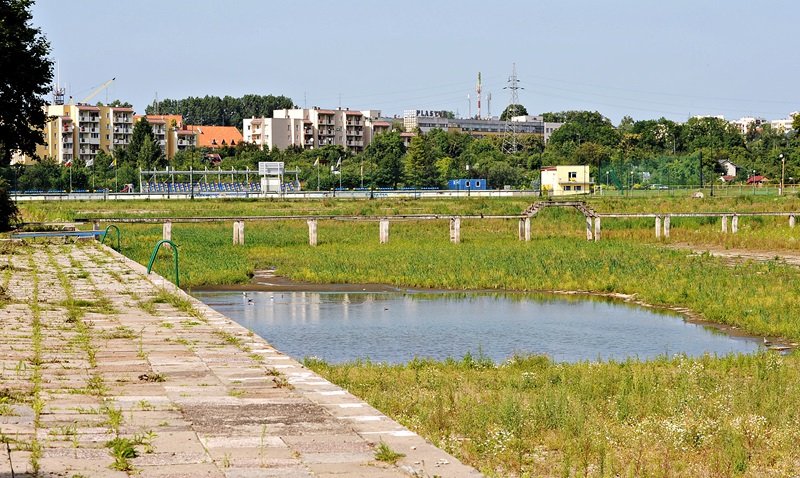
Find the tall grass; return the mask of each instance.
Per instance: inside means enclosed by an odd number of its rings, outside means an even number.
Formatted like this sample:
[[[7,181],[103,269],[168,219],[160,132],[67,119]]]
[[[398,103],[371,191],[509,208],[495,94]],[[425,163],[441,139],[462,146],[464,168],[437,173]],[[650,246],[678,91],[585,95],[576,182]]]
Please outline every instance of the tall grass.
[[[643,362],[557,364],[538,356],[514,357],[501,365],[467,356],[464,360],[439,362],[416,360],[402,366],[359,362],[337,365],[306,359],[307,365],[490,476],[631,476],[716,477],[739,476],[794,476],[800,467],[797,456],[800,433],[800,361],[795,357],[783,358],[768,352],[752,356],[689,359],[680,357]]]

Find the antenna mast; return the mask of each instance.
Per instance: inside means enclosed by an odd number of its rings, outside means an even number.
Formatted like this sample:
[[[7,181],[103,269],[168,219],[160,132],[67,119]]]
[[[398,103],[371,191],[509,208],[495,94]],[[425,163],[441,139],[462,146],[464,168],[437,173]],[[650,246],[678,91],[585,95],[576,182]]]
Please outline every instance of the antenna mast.
[[[488,92],[487,95],[487,115],[490,120],[491,118],[491,101],[492,97],[491,92]]]
[[[516,122],[509,117],[506,120],[506,129],[503,142],[503,151],[508,154],[512,154],[517,152],[519,148],[519,141]],[[518,110],[519,100],[518,90],[523,89],[519,84],[517,76],[515,62],[512,65],[512,74],[507,81],[508,85],[504,89],[510,90],[510,106],[514,110]]]
[[[481,74],[482,73],[478,72],[477,84],[476,88],[477,98],[477,119],[481,119]]]

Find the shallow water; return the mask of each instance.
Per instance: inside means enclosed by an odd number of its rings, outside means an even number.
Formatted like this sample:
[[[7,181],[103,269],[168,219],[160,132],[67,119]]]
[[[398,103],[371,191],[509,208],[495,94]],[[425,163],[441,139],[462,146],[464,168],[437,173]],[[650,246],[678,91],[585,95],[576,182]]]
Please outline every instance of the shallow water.
[[[439,359],[463,357],[467,353],[486,356],[501,362],[516,353],[544,354],[559,362],[637,358],[644,359],[683,353],[693,357],[705,354],[751,353],[759,349],[759,342],[751,338],[733,337],[710,327],[687,322],[679,315],[613,301],[595,299],[507,293],[401,293],[252,292],[194,292],[195,297],[263,337],[278,349],[298,359],[312,355],[336,363],[358,359],[395,363],[407,362],[415,357]]]

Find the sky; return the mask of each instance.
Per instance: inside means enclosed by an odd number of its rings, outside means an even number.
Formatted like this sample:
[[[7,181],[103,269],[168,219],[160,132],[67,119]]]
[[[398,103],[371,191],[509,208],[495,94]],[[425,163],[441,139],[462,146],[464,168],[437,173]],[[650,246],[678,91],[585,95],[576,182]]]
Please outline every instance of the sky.
[[[776,120],[800,109],[800,63],[795,39],[800,5],[796,0],[757,2],[750,0],[604,0],[514,1],[430,0],[379,1],[155,0],[118,1],[98,0],[38,0],[33,9],[33,22],[49,39],[60,82],[77,102],[112,77],[117,80],[90,101],[130,101],[138,113],[155,99],[254,94],[288,95],[300,107],[380,109],[384,116],[401,116],[407,109],[450,110],[464,116],[477,114],[475,86],[478,72],[482,72],[482,116],[488,115],[486,95],[491,93],[491,115],[498,116],[511,100],[507,84],[514,64],[519,81],[519,98],[530,114],[569,110],[597,110],[617,124],[625,114],[637,120],[661,118],[684,121],[692,115],[723,115],[729,120],[751,115]]]

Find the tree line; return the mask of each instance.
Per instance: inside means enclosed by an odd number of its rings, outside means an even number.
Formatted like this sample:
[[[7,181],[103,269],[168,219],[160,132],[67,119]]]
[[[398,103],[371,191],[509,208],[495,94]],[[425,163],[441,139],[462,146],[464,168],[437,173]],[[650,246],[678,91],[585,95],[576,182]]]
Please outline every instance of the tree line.
[[[254,144],[242,144],[210,150],[201,148],[179,151],[169,165],[178,170],[213,168],[256,170],[260,161],[284,161],[288,170],[297,170],[304,189],[363,188],[444,188],[450,179],[486,179],[489,188],[536,188],[542,166],[570,164],[588,165],[596,183],[616,189],[645,188],[657,185],[673,186],[721,184],[720,177],[725,173],[720,161],[727,159],[738,166],[736,181],[743,182],[754,173],[778,182],[781,174],[781,153],[785,162],[786,182],[800,180],[800,138],[796,133],[800,117],[790,132],[779,131],[767,125],[752,128],[743,135],[736,126],[718,118],[692,118],[683,124],[664,119],[635,121],[627,116],[616,126],[598,112],[582,111],[544,113],[545,120],[563,122],[546,143],[539,135],[520,135],[515,152],[505,153],[502,135],[477,138],[461,132],[436,129],[423,134],[418,131],[407,146],[398,130],[378,135],[362,152],[356,153],[334,145],[311,149],[262,150]],[[145,120],[135,125],[132,143],[125,149],[98,153],[92,169],[78,163],[72,175],[72,189],[109,188],[130,183],[138,184],[138,169],[164,169],[168,164]],[[22,170],[13,178],[19,190],[67,189],[66,173],[45,160]],[[214,152],[222,158],[221,164],[207,154]]]
[[[160,114],[171,114],[182,115],[184,123],[194,125],[210,125],[233,126],[242,129],[242,119],[254,117],[271,117],[274,109],[294,108],[292,100],[285,96],[262,95],[249,94],[238,98],[227,96],[221,98],[217,96],[191,97],[180,99],[164,99],[146,107],[145,111],[147,115]]]

